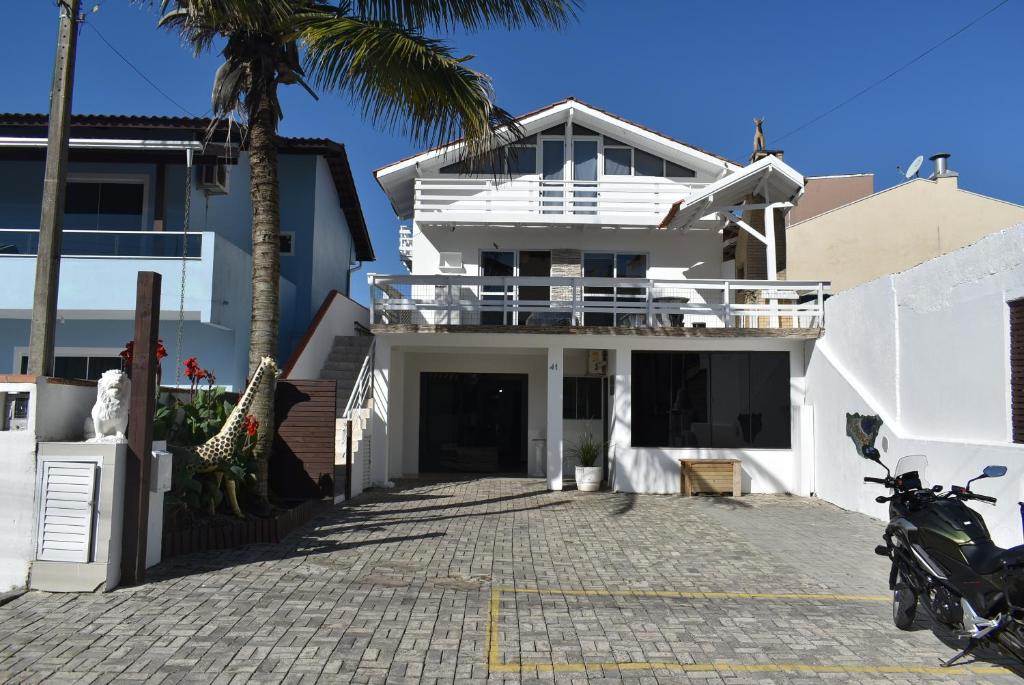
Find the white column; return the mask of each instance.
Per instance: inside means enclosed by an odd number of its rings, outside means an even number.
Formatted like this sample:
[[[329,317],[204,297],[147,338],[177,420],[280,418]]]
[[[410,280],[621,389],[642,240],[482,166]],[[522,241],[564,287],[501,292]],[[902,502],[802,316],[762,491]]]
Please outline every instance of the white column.
[[[370,479],[372,484],[379,485],[389,480],[389,436],[388,413],[390,389],[389,384],[390,379],[391,353],[390,344],[381,336],[376,336],[375,341],[373,383],[373,407],[371,417],[372,425]]]
[[[614,392],[610,405],[612,414],[609,435],[610,444],[609,451],[613,460],[610,466],[610,486],[613,491],[618,491],[624,461],[628,461],[627,451],[631,449],[631,353],[629,349],[616,349],[611,356]]]
[[[765,226],[767,274],[768,280],[773,281],[777,280],[777,264],[774,213],[774,205],[768,204],[764,210],[764,222]],[[779,327],[779,320],[777,306],[778,300],[774,298],[769,298],[770,310],[770,317],[769,322],[770,327],[774,329]]]
[[[546,477],[549,490],[563,490],[563,361],[564,353],[562,348],[549,348],[547,352],[547,429],[546,444],[547,454]]]
[[[773,205],[769,204],[764,210],[764,219],[766,244],[767,280],[777,280],[775,226]]]

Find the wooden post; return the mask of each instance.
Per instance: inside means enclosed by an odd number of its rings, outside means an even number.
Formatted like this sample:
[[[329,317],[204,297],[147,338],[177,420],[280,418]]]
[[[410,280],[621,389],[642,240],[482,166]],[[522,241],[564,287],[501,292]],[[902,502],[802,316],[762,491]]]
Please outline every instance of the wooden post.
[[[150,479],[152,456],[152,422],[156,400],[156,347],[158,335],[160,304],[161,274],[153,272],[138,272],[132,369],[132,386],[128,432],[128,451],[126,467],[124,515],[122,542],[122,585],[136,585],[144,582],[146,564]]]
[[[45,169],[30,334],[28,374],[38,376],[47,376],[53,373],[54,351],[65,196],[73,84],[77,44],[80,0],[71,0],[60,3],[60,20],[50,98]]]

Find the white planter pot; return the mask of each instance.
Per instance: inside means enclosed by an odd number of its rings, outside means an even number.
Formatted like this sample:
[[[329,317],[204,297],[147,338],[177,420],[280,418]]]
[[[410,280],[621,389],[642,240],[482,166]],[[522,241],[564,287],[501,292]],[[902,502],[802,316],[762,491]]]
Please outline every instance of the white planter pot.
[[[590,492],[599,491],[602,477],[602,467],[598,466],[587,467],[577,466],[575,470],[575,478],[578,491]]]

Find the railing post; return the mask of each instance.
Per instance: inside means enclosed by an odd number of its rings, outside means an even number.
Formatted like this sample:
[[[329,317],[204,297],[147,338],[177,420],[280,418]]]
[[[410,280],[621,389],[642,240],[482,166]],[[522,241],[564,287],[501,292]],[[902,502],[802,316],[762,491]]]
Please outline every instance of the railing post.
[[[453,289],[452,276],[447,276],[446,297],[447,303],[446,322],[449,326],[453,325],[453,317],[454,301],[452,287]]]
[[[511,321],[508,309],[511,292],[509,283],[508,282],[508,277],[502,277],[502,325],[508,325]]]
[[[817,321],[818,327],[824,327],[824,286],[823,282],[818,282],[817,287],[816,299],[817,303]]]
[[[723,313],[724,323],[726,328],[734,327],[733,326],[731,307],[731,282],[727,280],[724,284],[724,302]]]
[[[653,302],[653,289],[651,286],[652,281],[649,280],[646,290],[646,312],[647,326],[654,328]]]
[[[578,279],[573,278],[571,282],[571,312],[570,316],[571,320],[571,325],[575,326],[582,324],[582,312],[580,312],[580,300],[583,294],[579,292],[579,286]]]
[[[375,275],[371,274],[368,277],[371,301],[370,314],[370,321],[371,325],[379,322],[378,317],[378,306],[376,280]]]

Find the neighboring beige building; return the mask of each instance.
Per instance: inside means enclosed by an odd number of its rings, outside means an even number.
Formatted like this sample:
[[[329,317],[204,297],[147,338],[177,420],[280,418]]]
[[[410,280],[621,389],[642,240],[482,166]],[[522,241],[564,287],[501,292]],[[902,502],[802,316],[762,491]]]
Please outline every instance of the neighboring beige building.
[[[833,294],[885,275],[903,271],[938,256],[968,245],[987,235],[1024,221],[1024,206],[958,189],[956,172],[946,171],[945,156],[935,156],[936,171],[930,179],[916,178],[789,226],[787,230],[787,258],[786,279],[791,280],[830,279]]]

